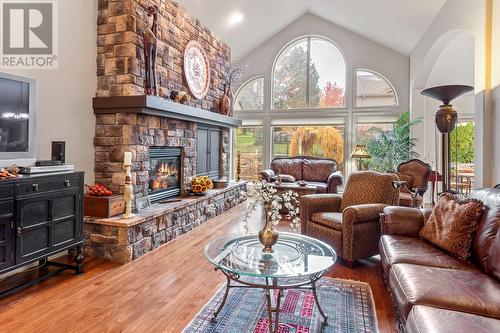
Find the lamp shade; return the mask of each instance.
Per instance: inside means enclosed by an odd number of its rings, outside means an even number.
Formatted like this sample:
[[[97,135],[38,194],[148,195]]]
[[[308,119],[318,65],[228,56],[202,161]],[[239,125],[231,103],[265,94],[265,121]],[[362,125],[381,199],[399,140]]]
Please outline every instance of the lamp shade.
[[[351,155],[352,158],[357,158],[361,159],[366,158],[371,158],[371,156],[368,152],[366,146],[367,145],[356,145]]]
[[[442,102],[443,103],[435,114],[435,120],[438,130],[442,133],[450,133],[455,128],[458,118],[457,112],[449,103],[456,98],[474,89],[473,87],[464,85],[446,85],[444,86],[439,86],[426,89],[421,92],[420,94],[433,98]]]
[[[421,92],[421,94],[435,99],[440,101],[444,104],[449,104],[453,100],[458,97],[470,91],[474,90],[473,86],[461,85],[445,85],[443,86],[438,86],[426,89]]]

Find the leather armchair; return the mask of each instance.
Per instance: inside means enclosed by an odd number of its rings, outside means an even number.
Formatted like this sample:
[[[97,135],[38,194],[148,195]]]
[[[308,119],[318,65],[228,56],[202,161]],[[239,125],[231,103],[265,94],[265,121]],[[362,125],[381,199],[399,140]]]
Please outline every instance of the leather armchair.
[[[316,187],[317,193],[338,193],[338,187],[342,185],[343,181],[342,173],[338,169],[338,164],[335,160],[326,158],[320,158],[305,156],[296,156],[294,157],[281,157],[273,159],[269,169],[262,170],[259,174],[261,179],[269,182],[276,181],[276,174],[284,174],[292,176],[298,181],[303,180]]]
[[[414,207],[420,207],[423,202],[423,196],[428,188],[428,183],[432,170],[430,165],[418,159],[413,159],[399,164],[397,168],[397,173],[400,180],[406,182],[406,186],[401,189],[399,205],[401,206]]]
[[[392,187],[392,182],[398,180],[396,174],[385,174],[372,171],[363,171],[351,174],[345,188],[343,195],[335,194],[325,194],[307,195],[300,198],[301,229],[302,234],[314,237],[322,240],[333,246],[339,256],[346,260],[350,267],[356,260],[369,257],[378,253],[378,243],[380,235],[379,216],[386,206],[397,204],[399,199],[399,190]]]

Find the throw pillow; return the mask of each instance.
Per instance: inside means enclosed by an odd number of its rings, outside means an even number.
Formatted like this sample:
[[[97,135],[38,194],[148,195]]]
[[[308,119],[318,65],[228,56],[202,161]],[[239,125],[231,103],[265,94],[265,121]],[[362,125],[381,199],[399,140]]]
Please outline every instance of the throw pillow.
[[[281,174],[278,176],[280,177],[282,182],[291,183],[295,182],[296,180],[296,178],[291,175]]]
[[[420,232],[420,236],[437,246],[445,250],[454,256],[462,260],[467,260],[471,254],[471,246],[473,234],[477,230],[479,220],[483,210],[483,203],[475,199],[466,199],[459,202],[453,194],[444,193],[440,198],[429,218],[424,225]]]

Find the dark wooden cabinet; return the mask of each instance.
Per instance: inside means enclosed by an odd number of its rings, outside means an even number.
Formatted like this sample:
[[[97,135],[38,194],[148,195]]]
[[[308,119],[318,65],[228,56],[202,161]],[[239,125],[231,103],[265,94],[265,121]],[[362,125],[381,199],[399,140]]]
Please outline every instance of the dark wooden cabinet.
[[[83,192],[84,182],[83,173],[79,172],[61,173],[29,176],[14,180],[0,181],[0,274],[49,257],[62,251],[75,247],[77,248],[77,265],[65,267],[75,269],[78,273],[83,271],[81,248],[83,241]]]
[[[197,175],[207,175],[211,178],[219,179],[220,173],[219,167],[221,138],[221,132],[219,128],[215,127],[198,126],[197,133],[198,138],[197,141]]]

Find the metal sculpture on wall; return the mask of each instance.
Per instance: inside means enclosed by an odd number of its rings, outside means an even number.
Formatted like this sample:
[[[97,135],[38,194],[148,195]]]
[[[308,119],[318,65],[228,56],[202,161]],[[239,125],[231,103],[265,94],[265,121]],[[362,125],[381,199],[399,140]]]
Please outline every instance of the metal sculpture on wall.
[[[147,9],[147,13],[148,17],[153,17],[153,20],[151,28],[148,27],[144,33],[144,46],[145,68],[145,95],[158,95],[156,72],[157,43],[158,27],[158,8],[155,4],[155,6],[149,6]]]

